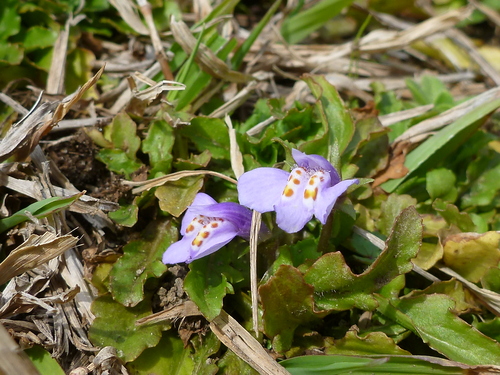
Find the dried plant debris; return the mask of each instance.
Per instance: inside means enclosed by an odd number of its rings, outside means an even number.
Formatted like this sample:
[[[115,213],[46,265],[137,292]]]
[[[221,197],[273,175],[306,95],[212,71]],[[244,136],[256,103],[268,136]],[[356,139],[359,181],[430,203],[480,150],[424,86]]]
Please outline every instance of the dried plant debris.
[[[500,213],[500,98],[498,88],[500,72],[499,6],[487,0],[423,2],[286,1],[282,2],[104,0],[39,4],[35,1],[4,0],[0,5],[0,228],[0,374],[219,374],[247,373],[276,374],[380,372],[455,374],[499,373]],[[184,260],[187,264],[167,264],[171,259]]]

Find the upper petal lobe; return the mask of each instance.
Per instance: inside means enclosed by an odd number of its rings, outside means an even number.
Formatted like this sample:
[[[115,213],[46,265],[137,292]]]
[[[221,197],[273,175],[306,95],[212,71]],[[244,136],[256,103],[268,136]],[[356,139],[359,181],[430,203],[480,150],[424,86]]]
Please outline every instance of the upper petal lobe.
[[[238,191],[239,200],[241,204],[262,213],[266,212],[273,211],[275,206],[279,201],[284,188],[287,183],[289,173],[280,169],[263,167],[247,172],[240,176],[237,187]]]

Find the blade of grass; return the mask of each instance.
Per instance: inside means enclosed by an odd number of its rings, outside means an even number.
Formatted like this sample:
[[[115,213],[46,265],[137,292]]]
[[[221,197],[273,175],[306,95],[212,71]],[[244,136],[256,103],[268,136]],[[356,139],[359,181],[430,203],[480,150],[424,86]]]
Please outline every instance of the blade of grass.
[[[30,217],[25,213],[28,212],[35,218],[42,218],[60,210],[68,207],[80,197],[84,193],[80,193],[69,197],[53,197],[34,203],[27,207],[4,219],[0,220],[0,233],[5,231],[21,223],[30,219]]]
[[[294,16],[289,18],[284,21],[281,30],[282,35],[288,43],[293,44],[300,42],[303,39],[319,28],[329,20],[339,14],[343,9],[351,4],[354,0],[323,0],[314,6]]]
[[[408,154],[404,164],[409,171],[405,177],[388,181],[380,186],[387,192],[392,192],[405,180],[417,170],[425,164],[439,161],[443,159],[471,136],[482,124],[480,120],[500,107],[500,98],[498,98],[473,110],[441,130]]]
[[[197,42],[194,49],[183,66],[181,68],[179,72],[176,77],[176,81],[180,83],[185,84],[190,76],[190,73],[195,62],[195,57],[197,53],[203,37],[204,31],[204,27],[200,33],[198,37]],[[178,91],[170,91],[167,96],[167,100],[172,101],[176,100],[179,95]],[[186,87],[190,87],[187,84]]]
[[[257,25],[252,31],[249,36],[235,53],[231,62],[233,69],[237,70],[240,66],[243,61],[244,57],[248,52],[253,44],[276,11],[281,4],[282,0],[276,0],[263,17]]]

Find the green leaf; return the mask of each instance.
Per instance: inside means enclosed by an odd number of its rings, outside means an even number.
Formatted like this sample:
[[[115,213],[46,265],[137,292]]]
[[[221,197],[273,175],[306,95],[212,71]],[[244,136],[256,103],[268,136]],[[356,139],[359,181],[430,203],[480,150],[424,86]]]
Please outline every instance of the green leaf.
[[[500,164],[497,163],[500,161],[500,156],[498,153],[491,159],[492,160],[473,183],[469,192],[462,197],[462,207],[465,208],[473,206],[488,206],[492,205],[500,190]]]
[[[440,198],[446,201],[453,202],[457,199],[458,193],[457,189],[455,185],[456,181],[456,177],[454,173],[450,170],[445,168],[439,168],[431,171],[427,172],[426,177],[426,189],[432,199]]]
[[[177,240],[177,229],[170,221],[165,219],[151,222],[141,234],[141,239],[130,242],[124,246],[123,251],[124,255],[115,263],[110,274],[110,289],[116,301],[126,306],[136,306],[144,297],[144,285],[147,279],[151,277],[159,277],[165,272],[167,268],[161,261],[162,254],[167,248],[171,244]]]
[[[188,350],[184,349],[184,343],[173,329],[163,333],[158,344],[143,351],[141,355],[132,362],[128,363],[127,367],[131,373],[138,375],[162,374],[189,375],[194,373],[195,364]]]
[[[20,30],[21,26],[21,18],[18,12],[18,2],[14,0],[5,0],[0,3],[0,42],[6,40],[10,36],[18,34]]]
[[[6,63],[10,65],[15,65],[20,64],[23,58],[24,54],[24,49],[17,44],[12,44],[0,41],[0,63]]]
[[[414,207],[408,207],[398,216],[388,239],[384,250],[370,267],[360,275],[354,275],[345,262],[341,253],[328,253],[317,260],[309,269],[304,276],[306,282],[314,286],[316,303],[319,308],[333,310],[345,310],[357,307],[367,310],[373,310],[378,305],[372,294],[399,275],[404,274],[412,270],[413,266],[410,260],[415,257],[419,250],[422,236],[422,227],[421,220]]]
[[[128,179],[132,173],[139,169],[143,165],[135,159],[130,159],[127,155],[125,151],[117,149],[101,149],[96,156],[97,159],[105,164],[112,171],[119,174],[124,174],[126,177]]]
[[[330,346],[325,350],[325,354],[362,355],[382,354],[405,355],[412,354],[400,348],[399,348],[393,340],[385,334],[381,332],[372,332],[360,338],[355,331],[348,331],[344,338],[334,341],[334,345]]]
[[[442,161],[460,145],[464,142],[482,125],[483,121],[486,116],[500,107],[500,99],[496,99],[492,101],[476,108],[449,125],[445,127],[432,136],[407,155],[404,165],[408,168],[408,173],[406,177],[388,181],[380,186],[386,191],[390,192],[394,191],[401,183],[411,176],[421,167]]]
[[[65,375],[65,373],[61,367],[56,360],[52,357],[50,353],[42,347],[38,345],[34,345],[33,347],[23,350],[28,356],[31,360],[34,365],[41,375]]]
[[[167,212],[176,217],[179,217],[193,201],[196,195],[201,189],[203,186],[203,176],[189,176],[176,181],[170,181],[159,187],[155,191],[155,195],[158,199],[161,210]]]
[[[194,154],[189,157],[189,159],[178,159],[173,163],[175,168],[178,170],[193,170],[201,168],[205,168],[209,163],[212,157],[210,151],[206,150],[199,154]]]
[[[152,314],[151,305],[150,301],[146,300],[133,307],[126,307],[112,299],[111,295],[104,295],[96,299],[92,304],[92,311],[96,317],[89,331],[89,338],[94,345],[102,347],[107,346],[112,346],[116,348],[119,356],[126,362],[134,361],[145,349],[156,346],[160,340],[162,327],[159,325],[146,325],[138,326],[134,323],[139,319]]]
[[[438,213],[442,217],[444,218],[449,225],[454,225],[464,232],[476,232],[477,228],[469,214],[466,212],[460,212],[458,208],[454,205],[450,203],[445,202],[441,199],[437,199],[433,202],[432,206]]]
[[[380,220],[378,227],[381,233],[388,235],[396,219],[404,209],[417,204],[417,200],[409,195],[402,195],[392,194],[388,196],[386,201],[382,203],[381,208]]]
[[[388,302],[378,298],[381,312],[417,334],[432,348],[444,355],[449,359],[471,365],[500,365],[500,344],[485,336],[452,313],[455,304],[453,300],[444,295],[435,294],[431,295],[424,295],[412,298],[401,299],[395,303],[396,307],[391,306]]]
[[[338,375],[342,374],[357,375],[370,375],[374,373],[384,375],[408,374],[431,375],[463,375],[464,371],[460,364],[448,362],[439,358],[425,357],[402,357],[380,356],[367,357],[351,356],[321,356],[305,356],[288,359],[280,362],[281,365],[293,375]]]
[[[226,352],[218,362],[219,369],[221,374],[227,374],[250,375],[256,375],[260,374],[244,361],[230,350],[227,350]]]
[[[324,76],[305,75],[304,81],[307,83],[311,91],[317,100],[316,107],[318,111],[325,130],[325,134],[328,138],[328,150],[326,155],[321,155],[328,159],[339,171],[340,169],[340,157],[351,141],[354,134],[354,126],[351,117],[337,91],[334,86],[329,83]],[[313,153],[319,154],[317,151]]]
[[[318,315],[314,310],[314,300],[313,296],[314,288],[305,282],[303,275],[294,267],[287,265],[281,265],[275,274],[270,278],[268,282],[259,288],[259,292],[264,312],[263,316],[264,324],[264,330],[267,336],[273,339],[273,347],[276,352],[281,353],[290,349],[292,344],[293,336],[296,328],[301,325],[313,322],[318,320]]]
[[[111,124],[104,129],[104,138],[113,143],[114,148],[123,150],[129,159],[134,160],[136,153],[139,149],[141,143],[140,138],[136,135],[137,127],[134,121],[124,112],[121,113],[116,115]]]
[[[173,158],[171,154],[175,138],[173,129],[165,120],[157,120],[152,123],[142,144],[142,151],[149,155],[149,164],[152,168],[149,173],[151,177],[158,177],[157,173],[166,174],[170,172]]]
[[[74,202],[82,196],[83,192],[69,197],[53,197],[34,203],[27,207],[6,218],[0,220],[0,233],[5,231],[25,221],[30,220],[31,216],[39,219],[69,207]],[[30,216],[26,215],[26,211],[30,213]]]
[[[127,205],[121,205],[119,209],[113,212],[108,213],[109,217],[118,224],[127,227],[131,227],[136,224],[138,219],[138,215],[139,209],[135,202]]]
[[[306,10],[286,19],[282,24],[281,33],[285,40],[290,44],[294,44],[300,41],[309,35],[314,31],[318,29],[329,20],[339,14],[345,8],[351,4],[354,0],[323,0]]]
[[[180,130],[180,134],[189,139],[194,143],[199,152],[209,150],[214,159],[225,159],[229,160],[229,137],[227,127],[221,119],[201,117],[196,117],[191,121],[191,125],[184,127]]]
[[[23,47],[28,51],[39,48],[52,47],[57,39],[58,35],[58,31],[38,26],[33,26],[27,30],[23,43]]]
[[[220,350],[221,343],[215,334],[209,331],[206,335],[195,335],[191,340],[191,344],[195,351],[191,356],[194,363],[194,368],[191,374],[206,375],[214,375],[218,372],[219,368],[211,359],[210,357],[216,354]]]
[[[233,288],[228,279],[227,275],[233,272],[229,266],[230,258],[227,252],[219,251],[209,256],[193,261],[189,266],[190,270],[184,281],[184,289],[190,298],[198,307],[206,319],[210,321],[219,315],[223,305],[223,298],[228,293],[233,293]]]

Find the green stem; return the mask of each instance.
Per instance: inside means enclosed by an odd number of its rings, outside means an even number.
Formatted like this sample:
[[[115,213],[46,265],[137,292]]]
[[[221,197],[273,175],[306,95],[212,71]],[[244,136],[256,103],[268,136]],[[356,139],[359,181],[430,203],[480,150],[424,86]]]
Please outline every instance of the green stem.
[[[330,240],[333,227],[334,210],[332,210],[332,211],[328,217],[328,218],[322,229],[319,239],[318,246],[318,250],[323,254],[330,252],[329,240]]]

